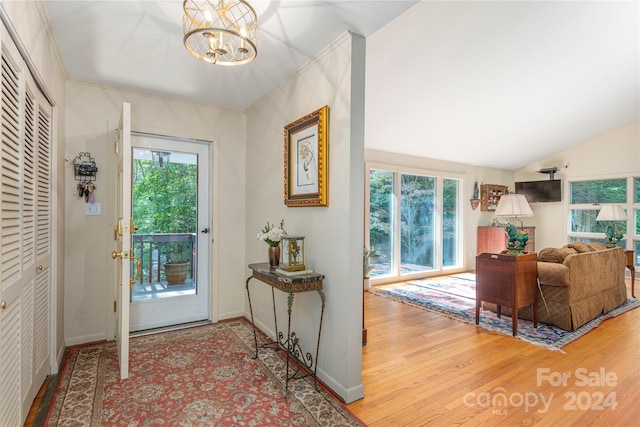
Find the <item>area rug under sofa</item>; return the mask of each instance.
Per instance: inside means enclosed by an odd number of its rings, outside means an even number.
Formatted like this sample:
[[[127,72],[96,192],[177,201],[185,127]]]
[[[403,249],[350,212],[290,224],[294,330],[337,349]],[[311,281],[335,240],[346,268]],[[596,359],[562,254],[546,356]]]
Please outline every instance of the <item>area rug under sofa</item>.
[[[458,275],[410,281],[406,283],[390,285],[380,285],[372,287],[369,292],[379,296],[388,298],[428,310],[462,322],[475,325],[475,274],[465,273]],[[538,322],[538,328],[534,328],[532,321],[519,319],[517,339],[555,351],[561,351],[563,347],[581,337],[597,327],[605,320],[619,315],[640,306],[640,299],[629,298],[624,304],[606,314],[601,315],[573,331],[567,331],[549,324]],[[479,327],[512,337],[512,324],[511,317],[503,314],[499,319],[494,311],[481,309]],[[544,306],[538,309],[543,310]]]

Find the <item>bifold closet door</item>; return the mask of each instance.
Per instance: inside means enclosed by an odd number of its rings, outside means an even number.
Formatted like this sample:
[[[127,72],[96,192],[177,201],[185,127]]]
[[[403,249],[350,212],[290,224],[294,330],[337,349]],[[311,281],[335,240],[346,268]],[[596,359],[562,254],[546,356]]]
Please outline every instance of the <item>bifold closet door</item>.
[[[52,141],[51,106],[39,90],[6,29],[2,26],[0,36],[1,50],[0,101],[1,105],[0,186],[0,376],[0,418],[2,425],[19,426],[23,424],[33,400],[50,369],[51,246],[52,167],[51,163]]]

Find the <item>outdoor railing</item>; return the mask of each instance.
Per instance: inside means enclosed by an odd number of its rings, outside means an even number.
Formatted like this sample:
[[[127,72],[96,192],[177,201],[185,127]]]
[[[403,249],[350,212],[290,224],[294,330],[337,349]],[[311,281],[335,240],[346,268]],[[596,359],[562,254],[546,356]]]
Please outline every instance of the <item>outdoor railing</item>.
[[[132,235],[132,248],[133,256],[140,260],[141,266],[140,283],[149,283],[160,282],[166,280],[163,267],[163,264],[170,260],[176,260],[189,263],[188,278],[194,278],[196,268],[196,235],[192,233],[165,233],[163,234],[136,234]],[[132,270],[132,276],[135,275],[135,266]]]

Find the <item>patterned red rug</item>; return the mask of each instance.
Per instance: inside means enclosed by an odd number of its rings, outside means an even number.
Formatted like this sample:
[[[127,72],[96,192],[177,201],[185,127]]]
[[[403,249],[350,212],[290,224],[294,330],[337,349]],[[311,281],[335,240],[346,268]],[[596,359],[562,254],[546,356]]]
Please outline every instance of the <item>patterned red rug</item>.
[[[130,342],[130,378],[120,381],[115,342],[73,347],[69,351],[45,424],[52,426],[146,425],[199,426],[356,426],[364,425],[330,394],[314,387],[313,381],[308,378],[290,381],[289,392],[285,400],[285,364],[282,353],[261,348],[258,359],[254,359],[253,334],[251,326],[243,320],[239,320],[132,338]]]

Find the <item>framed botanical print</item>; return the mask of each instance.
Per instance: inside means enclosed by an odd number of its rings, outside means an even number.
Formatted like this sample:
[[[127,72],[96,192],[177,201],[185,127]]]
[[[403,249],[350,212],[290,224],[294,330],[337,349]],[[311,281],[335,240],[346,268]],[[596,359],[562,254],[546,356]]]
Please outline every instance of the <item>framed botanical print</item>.
[[[328,206],[328,105],[317,110],[285,126],[284,131],[284,188],[285,196],[284,201],[287,206]]]

